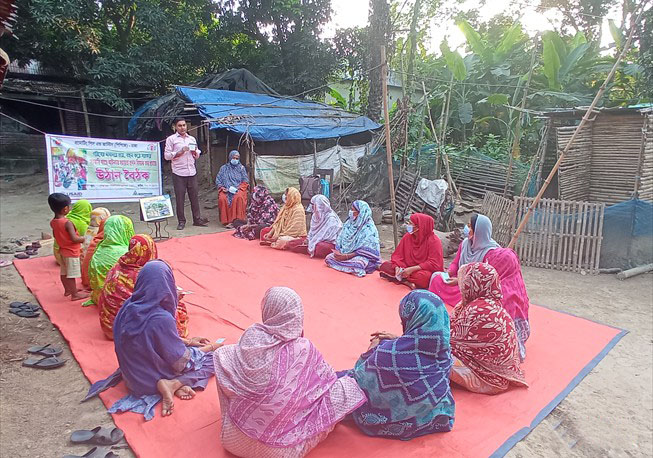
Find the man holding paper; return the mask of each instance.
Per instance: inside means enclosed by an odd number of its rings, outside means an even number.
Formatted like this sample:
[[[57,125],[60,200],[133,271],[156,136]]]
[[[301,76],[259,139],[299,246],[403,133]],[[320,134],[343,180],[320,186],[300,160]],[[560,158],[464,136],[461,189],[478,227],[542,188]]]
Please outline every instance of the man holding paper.
[[[187,133],[186,121],[182,118],[177,118],[174,124],[176,133],[167,138],[164,151],[164,159],[171,161],[174,187],[176,200],[176,210],[178,221],[177,230],[183,230],[186,223],[184,208],[186,191],[188,192],[193,219],[193,226],[208,226],[208,220],[201,218],[198,196],[198,187],[195,162],[202,152],[197,147],[197,142],[195,138]]]

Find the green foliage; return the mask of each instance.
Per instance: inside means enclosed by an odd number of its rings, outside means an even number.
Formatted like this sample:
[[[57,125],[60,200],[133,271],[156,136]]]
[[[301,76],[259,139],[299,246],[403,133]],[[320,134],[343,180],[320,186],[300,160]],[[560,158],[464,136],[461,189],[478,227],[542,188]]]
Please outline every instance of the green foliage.
[[[548,85],[550,89],[560,89],[559,77],[559,73],[561,66],[559,48],[557,49],[555,41],[552,37],[545,36],[543,40],[543,50],[542,54],[543,64],[543,71],[548,81]]]
[[[443,41],[440,47],[442,53],[445,59],[447,67],[457,81],[462,81],[466,78],[467,74],[467,70],[463,59],[457,51],[451,51],[446,41]]]

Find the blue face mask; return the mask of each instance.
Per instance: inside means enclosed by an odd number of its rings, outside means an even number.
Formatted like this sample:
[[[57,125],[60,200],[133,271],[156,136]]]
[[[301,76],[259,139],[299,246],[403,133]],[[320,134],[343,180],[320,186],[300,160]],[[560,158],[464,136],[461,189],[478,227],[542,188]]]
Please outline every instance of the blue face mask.
[[[469,237],[470,231],[470,229],[468,225],[465,225],[463,231],[463,233],[465,237]]]
[[[406,225],[406,229],[407,233],[412,234],[414,230],[414,226],[412,225]]]
[[[354,214],[353,210],[349,210],[348,217],[349,215],[349,219],[353,220],[354,218]]]
[[[283,194],[282,197],[283,204],[284,203],[286,202],[286,194]]]
[[[234,166],[239,164],[239,159],[231,159],[230,162]]]

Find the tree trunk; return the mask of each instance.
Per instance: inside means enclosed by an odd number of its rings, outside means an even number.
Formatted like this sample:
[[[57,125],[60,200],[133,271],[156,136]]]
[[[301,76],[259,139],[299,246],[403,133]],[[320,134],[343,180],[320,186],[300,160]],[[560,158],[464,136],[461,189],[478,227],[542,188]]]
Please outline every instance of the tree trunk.
[[[414,69],[417,35],[417,27],[421,5],[421,0],[416,0],[414,6],[409,36],[410,42],[409,54],[407,68],[407,75],[405,81],[405,90],[411,99],[415,92],[414,87],[414,83],[415,79],[414,74]]]
[[[369,87],[368,103],[366,111],[366,115],[372,120],[377,121],[381,118],[383,101],[382,88],[383,78],[387,78],[387,74],[383,73],[381,51],[382,47],[387,45],[390,34],[390,21],[389,6],[386,0],[370,0],[369,23],[370,37],[370,56]]]

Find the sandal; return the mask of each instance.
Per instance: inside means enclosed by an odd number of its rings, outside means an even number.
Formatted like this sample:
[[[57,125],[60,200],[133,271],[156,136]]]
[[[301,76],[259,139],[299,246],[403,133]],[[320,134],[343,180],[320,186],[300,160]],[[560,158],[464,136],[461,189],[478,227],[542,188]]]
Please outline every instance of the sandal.
[[[52,347],[48,344],[43,346],[35,346],[28,349],[27,352],[33,354],[37,354],[43,356],[58,356],[62,353],[63,349],[56,347]]]
[[[0,260],[0,267],[6,267],[12,265],[12,262],[7,260]]]
[[[53,356],[45,356],[39,359],[34,358],[30,358],[23,361],[22,365],[26,367],[36,368],[41,369],[55,369],[60,367],[64,365],[66,361]]]
[[[40,310],[40,306],[29,302],[13,302],[9,304],[10,309],[19,310],[37,311]]]
[[[14,257],[18,259],[29,259],[30,257],[30,255],[24,252],[19,252],[15,254]]]
[[[66,455],[62,458],[117,458],[120,456],[105,448],[94,447],[83,455],[79,456],[80,455]]]
[[[97,427],[91,430],[78,430],[71,433],[70,441],[76,444],[90,444],[107,446],[116,444],[124,438],[124,432],[120,429],[115,427],[110,428]]]
[[[26,309],[13,309],[13,308],[8,311],[20,317],[27,318],[34,318],[39,316],[40,312],[32,310]]]

